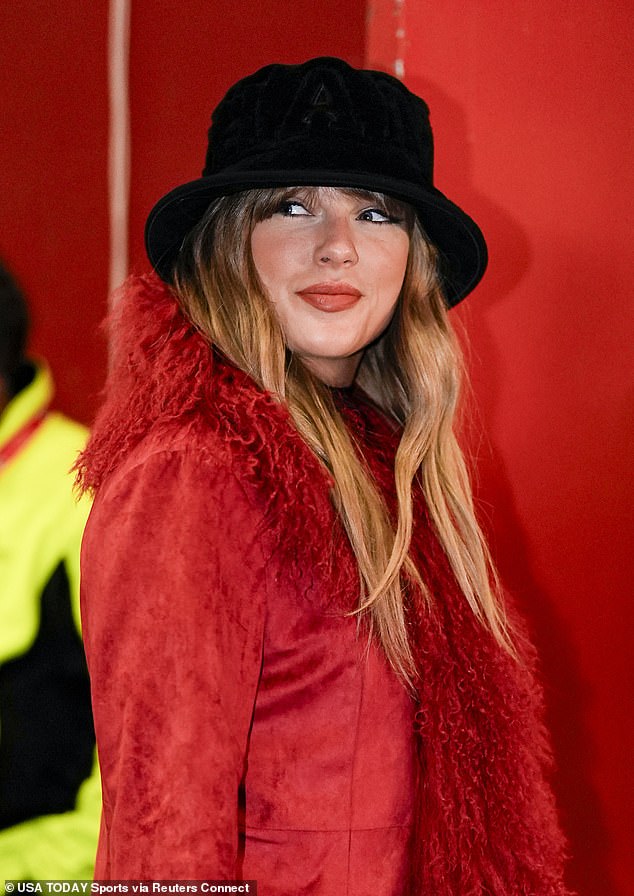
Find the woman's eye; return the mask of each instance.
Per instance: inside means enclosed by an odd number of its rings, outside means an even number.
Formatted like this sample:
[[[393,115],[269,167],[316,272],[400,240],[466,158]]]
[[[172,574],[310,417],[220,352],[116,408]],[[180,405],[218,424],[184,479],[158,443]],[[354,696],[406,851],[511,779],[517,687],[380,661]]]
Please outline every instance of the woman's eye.
[[[359,215],[359,220],[368,221],[375,223],[396,223],[396,219],[391,216],[386,212],[380,209],[374,208],[370,208],[362,211]]]
[[[281,204],[278,210],[279,213],[287,217],[304,216],[311,214],[301,202],[294,200],[289,200],[282,203]]]

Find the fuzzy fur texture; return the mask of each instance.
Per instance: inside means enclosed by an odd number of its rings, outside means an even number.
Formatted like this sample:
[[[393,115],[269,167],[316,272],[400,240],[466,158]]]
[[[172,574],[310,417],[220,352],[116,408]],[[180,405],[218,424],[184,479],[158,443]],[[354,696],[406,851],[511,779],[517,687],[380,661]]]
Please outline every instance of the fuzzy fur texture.
[[[565,896],[569,893],[562,881],[564,846],[547,777],[551,764],[540,689],[535,682],[535,654],[516,621],[522,663],[504,653],[473,615],[451,575],[428,521],[422,496],[419,492],[412,554],[434,597],[433,611],[411,594],[410,623],[419,676],[416,715],[421,783],[417,800],[417,833],[413,849],[410,894],[416,896]],[[336,537],[334,552],[324,551],[324,520],[329,518],[328,475],[297,434],[284,407],[256,387],[247,375],[222,361],[182,315],[168,289],[152,276],[129,283],[122,292],[112,322],[116,353],[104,403],[79,466],[80,486],[98,492],[149,432],[176,423],[196,440],[198,432],[213,433],[214,450],[223,452],[248,492],[266,497],[269,551],[284,559],[311,591],[310,580],[330,579],[329,594],[349,597],[356,578],[349,549]],[[340,396],[342,410],[389,505],[394,502],[393,461],[397,438],[379,414],[353,394]],[[297,533],[302,532],[304,548],[297,552]],[[271,498],[270,482],[277,483]]]

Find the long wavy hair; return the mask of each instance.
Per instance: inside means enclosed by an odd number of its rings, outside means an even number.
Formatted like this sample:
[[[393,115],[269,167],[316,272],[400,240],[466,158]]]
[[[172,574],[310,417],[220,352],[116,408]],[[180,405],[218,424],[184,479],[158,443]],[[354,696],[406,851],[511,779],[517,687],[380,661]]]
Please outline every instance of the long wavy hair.
[[[371,633],[376,633],[392,666],[411,685],[416,671],[406,627],[406,582],[413,579],[429,602],[431,595],[409,555],[413,524],[412,486],[419,479],[434,526],[457,582],[474,614],[505,649],[513,652],[512,640],[499,597],[498,581],[487,546],[475,515],[468,471],[454,431],[462,371],[461,355],[447,315],[438,272],[437,253],[424,234],[411,209],[383,195],[355,190],[345,191],[404,219],[411,239],[405,278],[395,314],[385,333],[365,351],[356,380],[383,411],[403,429],[395,460],[395,475],[398,509],[395,526],[391,521],[384,501],[358,454],[330,391],[286,346],[283,333],[256,270],[251,253],[251,236],[254,226],[278,210],[282,202],[304,191],[276,188],[247,191],[215,200],[183,244],[173,272],[173,284],[184,311],[195,326],[235,364],[286,405],[298,431],[335,480],[332,500],[347,532],[359,569],[360,595],[357,613],[368,621]]]

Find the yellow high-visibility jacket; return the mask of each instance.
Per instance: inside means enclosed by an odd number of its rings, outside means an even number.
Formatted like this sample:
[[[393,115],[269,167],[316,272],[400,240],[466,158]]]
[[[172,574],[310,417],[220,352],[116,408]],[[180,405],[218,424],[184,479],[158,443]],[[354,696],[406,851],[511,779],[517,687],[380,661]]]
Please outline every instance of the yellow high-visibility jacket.
[[[88,679],[79,628],[79,548],[90,502],[76,500],[69,471],[88,434],[82,426],[55,412],[46,412],[53,393],[52,379],[45,365],[32,366],[31,377],[0,415],[0,459],[5,448],[10,456],[0,466],[0,867],[3,879],[26,880],[92,878],[101,800],[95,752]],[[45,414],[38,426],[31,424]]]

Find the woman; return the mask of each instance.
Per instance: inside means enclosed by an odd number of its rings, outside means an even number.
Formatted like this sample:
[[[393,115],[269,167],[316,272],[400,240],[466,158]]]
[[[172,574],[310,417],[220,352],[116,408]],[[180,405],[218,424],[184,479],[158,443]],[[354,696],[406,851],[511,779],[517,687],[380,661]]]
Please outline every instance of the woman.
[[[84,627],[103,780],[104,808],[97,878],[258,879],[260,894],[435,894],[561,894],[562,843],[544,770],[549,752],[540,717],[540,695],[532,679],[533,653],[502,607],[486,547],[475,519],[464,463],[452,431],[460,368],[446,312],[476,286],[486,267],[485,241],[475,223],[432,185],[432,137],[425,104],[392,77],[324,57],[296,66],[271,65],[234,85],[213,115],[205,173],[161,199],[150,215],[146,232],[148,254],[159,276],[126,285],[113,321],[117,354],[105,403],[81,465],[81,481],[97,495],[83,546]]]

